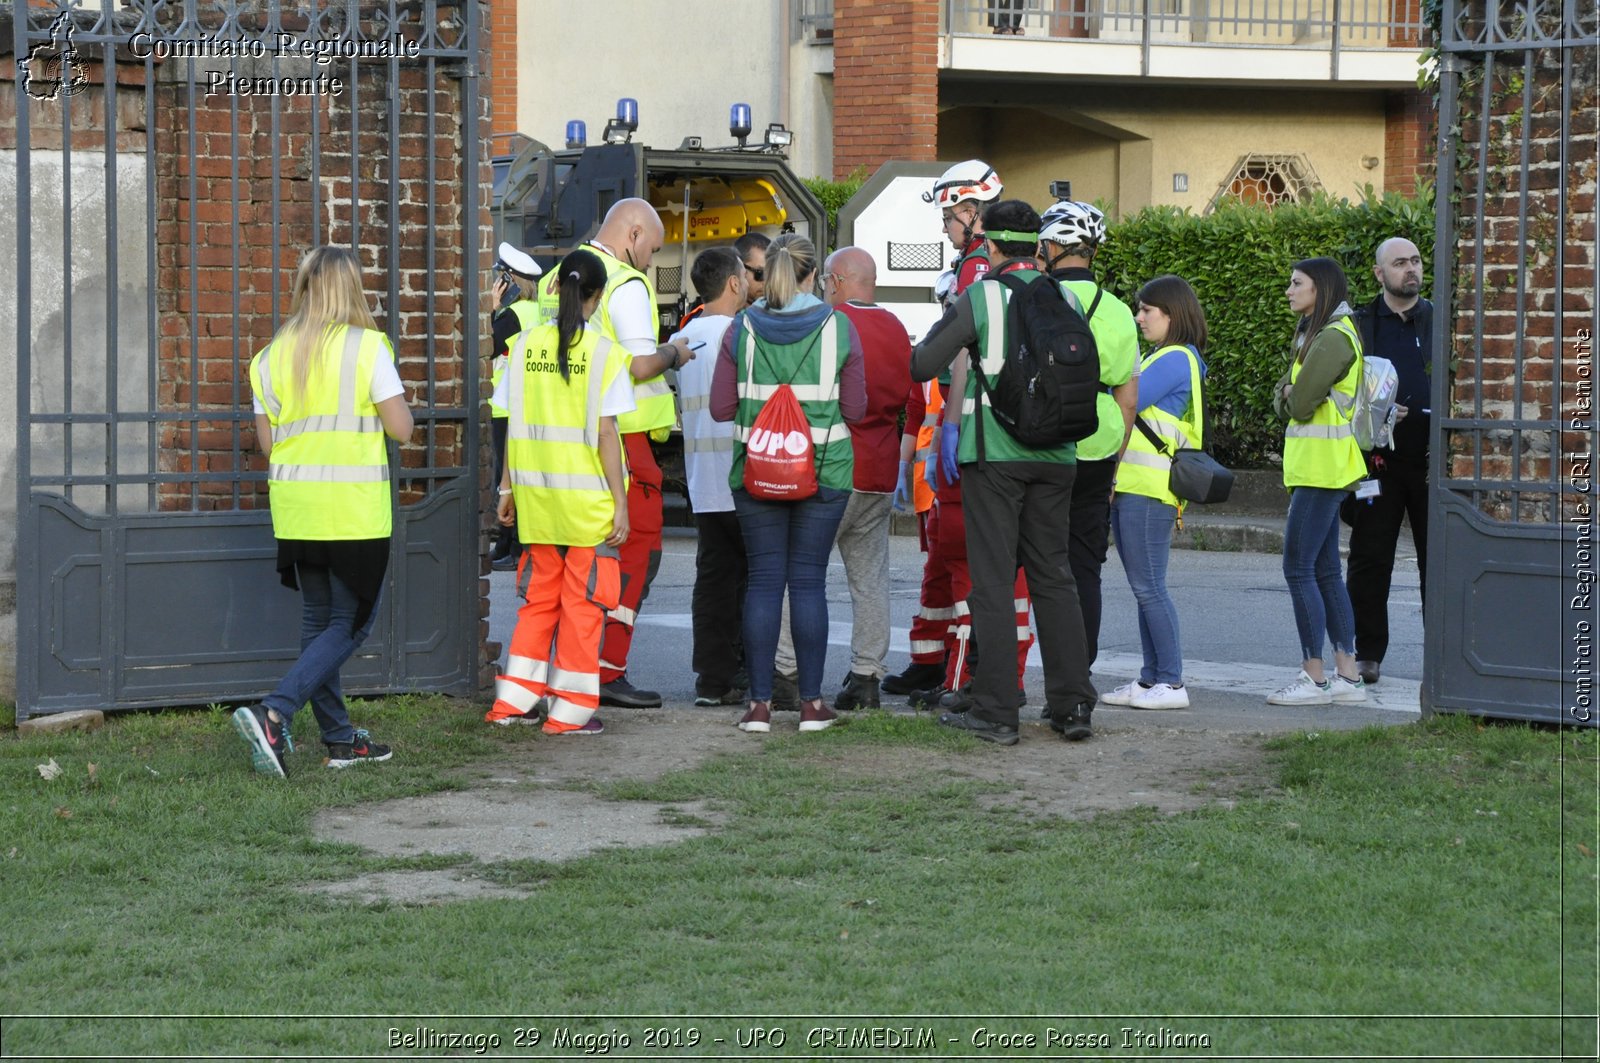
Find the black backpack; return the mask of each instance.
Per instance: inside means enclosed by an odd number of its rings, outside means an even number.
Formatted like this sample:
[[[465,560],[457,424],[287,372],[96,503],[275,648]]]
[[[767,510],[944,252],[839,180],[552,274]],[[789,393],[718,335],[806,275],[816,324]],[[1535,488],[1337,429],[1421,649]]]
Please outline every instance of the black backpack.
[[[1011,275],[990,277],[1010,289],[1007,326],[1008,346],[1001,372],[991,384],[981,369],[978,352],[971,353],[978,385],[999,425],[1018,442],[1030,448],[1050,448],[1089,437],[1098,427],[1097,395],[1101,390],[1097,347],[1086,316],[1068,301],[1057,280],[1042,274],[1027,283]],[[981,410],[978,419],[978,458],[984,460]],[[1090,316],[1100,300],[1098,291]]]

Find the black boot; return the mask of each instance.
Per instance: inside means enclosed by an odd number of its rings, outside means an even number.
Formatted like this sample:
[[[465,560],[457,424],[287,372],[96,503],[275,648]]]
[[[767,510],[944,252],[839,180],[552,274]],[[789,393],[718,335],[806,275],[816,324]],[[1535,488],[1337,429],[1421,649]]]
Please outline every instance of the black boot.
[[[1082,741],[1092,736],[1091,722],[1092,706],[1089,702],[1081,702],[1064,712],[1050,709],[1049,725],[1067,741]]]
[[[943,663],[931,664],[912,663],[901,673],[884,678],[881,682],[881,692],[896,695],[907,695],[919,690],[925,689],[939,685],[945,673],[945,667]]]
[[[847,677],[840,692],[835,699],[834,709],[838,711],[852,711],[859,708],[870,709],[880,708],[880,681],[874,677],[851,672]]]

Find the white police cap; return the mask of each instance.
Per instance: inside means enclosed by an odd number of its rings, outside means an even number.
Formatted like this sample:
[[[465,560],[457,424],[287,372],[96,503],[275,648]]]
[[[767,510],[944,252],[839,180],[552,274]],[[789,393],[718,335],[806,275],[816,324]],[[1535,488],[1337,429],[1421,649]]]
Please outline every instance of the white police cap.
[[[508,242],[501,242],[498,249],[498,266],[516,275],[530,280],[539,276],[543,272],[533,258]]]

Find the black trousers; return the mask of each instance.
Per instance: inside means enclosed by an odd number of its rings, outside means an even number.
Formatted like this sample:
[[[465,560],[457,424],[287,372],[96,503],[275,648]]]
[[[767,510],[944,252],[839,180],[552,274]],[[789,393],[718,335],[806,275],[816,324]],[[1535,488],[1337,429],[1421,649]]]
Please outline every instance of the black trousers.
[[[502,481],[506,459],[508,432],[508,417],[491,417],[492,446],[494,455],[494,473],[493,486],[497,491]],[[493,537],[493,552],[497,555],[511,554],[518,557],[521,552],[521,544],[517,537],[516,525],[499,525],[495,511],[491,510],[491,521],[494,527]]]
[[[1112,485],[1116,477],[1117,461],[1112,459],[1078,462],[1072,492],[1069,538],[1069,563],[1076,584],[1085,633],[1086,660],[1091,670],[1096,660],[1102,613],[1101,572],[1108,553]]]
[[[1347,587],[1355,618],[1356,658],[1383,662],[1389,643],[1388,603],[1401,521],[1409,520],[1425,597],[1428,504],[1427,457],[1416,460],[1394,455],[1375,455],[1371,460],[1373,474],[1381,486],[1380,494],[1372,500],[1350,499],[1351,531],[1347,576]]]
[[[691,602],[693,634],[692,667],[697,676],[697,693],[715,697],[727,691],[743,662],[742,623],[747,577],[745,546],[737,513],[730,511],[695,515],[698,532],[696,573]]]
[[[1019,562],[1027,577],[1044,668],[1047,710],[1064,713],[1080,703],[1094,704],[1098,696],[1089,679],[1082,614],[1060,521],[1070,513],[1076,467],[1044,462],[991,462],[962,465],[963,513],[972,586],[968,599],[975,640],[986,647],[975,668],[972,712],[977,719],[1015,727],[1019,718],[1015,655],[1002,649],[1017,644],[1017,623],[1013,589]]]

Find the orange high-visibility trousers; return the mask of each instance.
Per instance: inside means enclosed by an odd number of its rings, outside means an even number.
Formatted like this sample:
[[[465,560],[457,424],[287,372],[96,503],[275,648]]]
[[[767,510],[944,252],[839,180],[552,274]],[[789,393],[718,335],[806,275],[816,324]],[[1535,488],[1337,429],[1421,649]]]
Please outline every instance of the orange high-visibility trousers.
[[[626,672],[636,619],[659,567],[662,554],[662,532],[664,520],[661,471],[651,449],[648,431],[622,435],[630,476],[627,493],[627,504],[630,530],[628,539],[620,546],[621,597],[610,609],[605,623],[604,650],[600,674],[602,683],[611,683]]]
[[[496,678],[496,699],[485,720],[491,722],[532,712],[540,699],[547,699],[548,716],[543,729],[551,734],[582,728],[598,709],[600,648],[606,610],[616,605],[620,581],[618,561],[612,548],[533,544],[525,546],[518,567],[518,591],[525,604],[519,608],[505,673]]]

